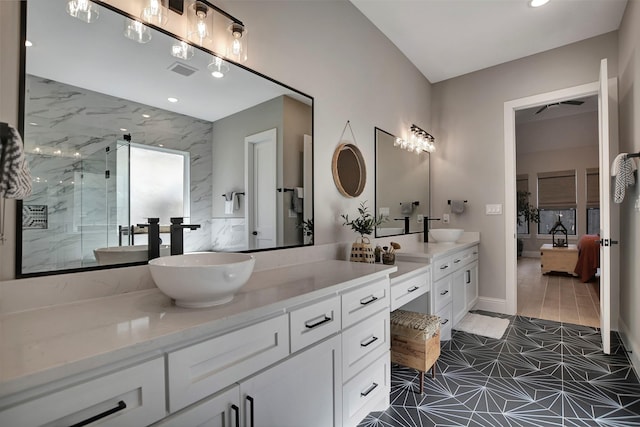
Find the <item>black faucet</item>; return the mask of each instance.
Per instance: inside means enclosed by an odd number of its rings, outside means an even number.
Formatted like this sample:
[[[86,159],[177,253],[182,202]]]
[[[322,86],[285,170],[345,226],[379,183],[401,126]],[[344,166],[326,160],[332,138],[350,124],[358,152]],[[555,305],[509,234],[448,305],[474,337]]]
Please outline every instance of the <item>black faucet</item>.
[[[148,228],[148,260],[151,260],[160,257],[160,244],[161,244],[159,224],[159,218],[148,218],[148,224],[138,224],[138,227],[144,228]]]
[[[409,216],[405,216],[404,218],[393,219],[396,221],[404,221],[404,234],[408,234],[409,233],[410,223],[410,218]]]
[[[429,221],[438,221],[441,219],[439,218],[429,218],[428,216],[424,216],[426,217],[423,217],[424,237],[424,243],[428,243],[429,223]]]
[[[182,224],[183,220],[183,217],[174,217],[170,218],[171,223],[170,228],[171,243],[171,247],[170,251],[171,255],[179,255],[183,254],[184,250],[183,237],[183,229],[187,228],[193,230],[195,230],[201,227],[199,224]]]

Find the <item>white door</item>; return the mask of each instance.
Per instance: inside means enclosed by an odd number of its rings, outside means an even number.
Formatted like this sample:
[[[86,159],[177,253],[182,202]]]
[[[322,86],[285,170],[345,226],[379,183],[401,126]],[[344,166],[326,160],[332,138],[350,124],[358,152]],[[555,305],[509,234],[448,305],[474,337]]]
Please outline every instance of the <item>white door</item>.
[[[275,128],[244,138],[247,156],[246,178],[247,202],[248,249],[254,249],[276,247],[277,195],[277,134]]]
[[[341,379],[337,370],[340,365],[340,337],[336,336],[312,347],[285,361],[241,383],[240,388],[242,403],[243,426],[267,427],[271,426],[286,427],[328,427],[337,425],[339,415],[336,411],[341,401],[340,387]]]
[[[612,305],[612,286],[617,290],[618,267],[618,257],[617,247],[613,247],[617,242],[619,227],[618,208],[611,203],[611,179],[610,170],[613,154],[617,153],[617,135],[615,127],[616,120],[614,119],[611,128],[610,123],[611,114],[615,114],[616,105],[611,105],[611,100],[616,94],[610,91],[607,68],[607,59],[603,59],[601,63],[598,96],[599,110],[600,187],[600,322],[603,350],[605,354],[610,354],[610,340]]]

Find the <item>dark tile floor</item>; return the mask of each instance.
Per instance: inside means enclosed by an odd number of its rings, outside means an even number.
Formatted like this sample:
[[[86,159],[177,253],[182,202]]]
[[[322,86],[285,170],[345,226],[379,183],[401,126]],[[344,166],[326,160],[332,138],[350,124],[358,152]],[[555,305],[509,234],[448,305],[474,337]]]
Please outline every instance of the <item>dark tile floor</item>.
[[[419,380],[417,371],[399,366],[392,367],[391,405],[386,411],[370,413],[358,427],[495,426],[640,426],[640,384],[618,334],[612,333],[612,355],[606,355],[601,352],[599,330],[595,328],[519,316],[509,316],[482,312],[486,314],[510,319],[510,324],[501,340],[455,331],[450,341],[442,342],[442,352],[437,364],[436,379],[425,374],[425,395],[416,394]]]

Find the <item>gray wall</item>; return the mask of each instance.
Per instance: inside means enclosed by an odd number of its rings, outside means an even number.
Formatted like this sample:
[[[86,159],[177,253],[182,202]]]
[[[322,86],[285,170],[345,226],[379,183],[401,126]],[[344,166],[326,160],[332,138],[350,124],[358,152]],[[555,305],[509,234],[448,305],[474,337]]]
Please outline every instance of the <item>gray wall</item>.
[[[607,34],[438,83],[433,86],[433,131],[438,143],[438,150],[432,157],[432,214],[438,216],[445,212],[447,199],[464,199],[469,200],[465,214],[453,216],[450,226],[481,232],[479,296],[504,300],[506,296],[505,222],[514,220],[503,216],[485,216],[485,204],[504,203],[505,182],[504,171],[504,103],[511,100],[593,82],[598,80],[599,65],[602,58],[609,58],[610,75],[617,76],[617,32]]]
[[[640,83],[640,24],[640,3],[636,0],[629,0],[619,33],[618,65],[619,71],[619,136],[621,152],[640,152]],[[634,351],[630,355],[636,364],[636,367],[640,366],[640,312],[637,308],[640,304],[640,264],[637,257],[640,252],[640,215],[634,209],[634,202],[640,194],[640,185],[630,188],[621,207],[620,264],[621,269],[620,280],[620,314],[619,327],[627,341],[627,349]]]

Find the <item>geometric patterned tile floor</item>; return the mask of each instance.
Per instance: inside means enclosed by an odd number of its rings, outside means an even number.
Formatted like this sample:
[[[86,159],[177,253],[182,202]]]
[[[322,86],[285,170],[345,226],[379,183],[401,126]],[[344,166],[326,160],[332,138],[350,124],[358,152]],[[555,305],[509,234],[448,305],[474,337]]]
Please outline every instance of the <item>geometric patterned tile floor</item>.
[[[510,323],[502,339],[494,339],[453,330],[452,339],[441,343],[442,349],[437,365],[436,379],[432,379],[429,373],[425,374],[424,395],[415,394],[419,383],[418,371],[396,365],[392,367],[391,390],[391,405],[385,412],[372,412],[360,423],[359,427],[496,426],[640,426],[640,383],[617,332],[612,332],[610,356],[601,352],[599,328],[589,327],[525,317],[479,312],[483,314],[509,319]]]

